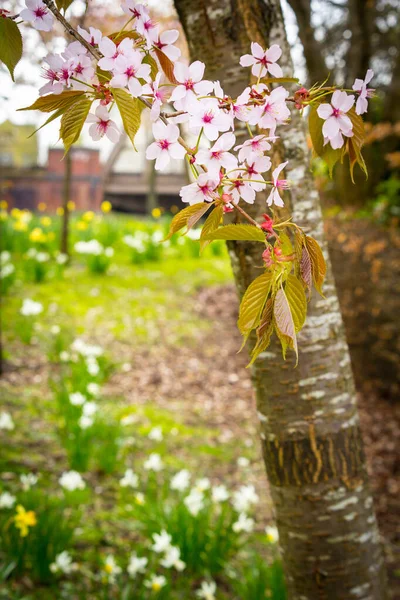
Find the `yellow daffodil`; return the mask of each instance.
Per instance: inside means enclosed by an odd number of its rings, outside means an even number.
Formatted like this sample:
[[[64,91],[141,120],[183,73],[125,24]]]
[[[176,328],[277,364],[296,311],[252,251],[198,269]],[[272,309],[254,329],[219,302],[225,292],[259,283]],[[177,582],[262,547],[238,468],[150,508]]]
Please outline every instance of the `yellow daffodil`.
[[[87,211],[83,214],[82,219],[87,222],[91,222],[95,216],[93,211]]]
[[[76,225],[76,228],[80,231],[84,231],[88,228],[88,224],[87,223],[83,221],[79,221]]]
[[[75,210],[76,206],[75,202],[73,201],[68,201],[67,203],[67,207],[69,211],[71,211]]]
[[[1,200],[0,203],[0,209],[5,210],[8,208],[8,204],[6,200]]]
[[[112,206],[111,202],[110,202],[106,200],[101,203],[101,209],[103,213],[108,213],[112,210]]]
[[[13,208],[11,211],[11,216],[16,219],[20,218],[21,213],[20,209],[16,208]]]
[[[28,227],[27,223],[24,222],[19,220],[14,223],[13,228],[16,231],[21,231],[19,232],[27,231]]]
[[[7,220],[8,216],[7,212],[4,210],[0,210],[0,221],[4,221]]]
[[[42,202],[40,202],[37,206],[37,207],[40,212],[44,212],[45,211],[47,207],[46,203]]]
[[[37,520],[36,515],[34,511],[28,511],[21,505],[17,505],[16,510],[16,514],[14,518],[16,528],[20,530],[20,537],[26,537],[29,532],[29,527],[33,527],[37,524]]]
[[[162,213],[160,208],[154,208],[151,213],[153,217],[153,218],[157,219],[160,218]]]
[[[41,228],[37,227],[30,232],[29,237],[30,241],[39,243],[43,243],[47,241],[47,237],[44,233]]]
[[[40,219],[40,223],[45,227],[49,227],[50,226],[52,222],[50,217],[46,216],[45,216]]]
[[[60,206],[56,208],[56,214],[59,216],[63,216],[64,212],[64,208]]]

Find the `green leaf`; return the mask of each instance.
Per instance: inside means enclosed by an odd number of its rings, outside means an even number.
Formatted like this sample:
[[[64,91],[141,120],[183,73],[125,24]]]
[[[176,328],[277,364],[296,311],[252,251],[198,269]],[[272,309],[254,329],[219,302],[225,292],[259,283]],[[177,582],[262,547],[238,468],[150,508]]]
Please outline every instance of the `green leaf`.
[[[134,139],[140,127],[141,121],[141,114],[145,105],[137,98],[133,98],[125,89],[111,88],[111,91],[122,118],[124,128],[132,143],[135,149]]]
[[[327,165],[329,169],[330,176],[332,177],[333,168],[337,162],[341,157],[343,153],[343,149],[336,149],[335,151],[329,143],[324,145],[324,138],[322,132],[322,127],[325,121],[318,116],[317,111],[318,106],[314,105],[310,108],[309,121],[309,130],[314,151],[320,158],[322,158]]]
[[[265,235],[263,231],[256,226],[244,224],[231,224],[219,228],[215,231],[211,232],[204,237],[204,239],[211,240],[233,240],[254,241],[265,242]]]
[[[176,233],[186,226],[188,227],[188,230],[209,210],[213,203],[209,203],[201,202],[187,207],[182,210],[174,216],[172,220],[170,225],[170,229],[168,234],[164,241],[171,239],[172,235]]]
[[[157,63],[153,57],[149,54],[144,57],[142,62],[145,64],[149,64],[151,68],[151,79],[154,81],[159,69]]]
[[[282,288],[280,288],[276,294],[274,306],[274,315],[275,329],[282,346],[283,357],[286,358],[286,352],[288,348],[293,349],[298,357],[297,341],[294,323],[288,300]]]
[[[66,109],[71,106],[85,95],[83,91],[65,91],[60,94],[52,94],[45,96],[39,97],[32,105],[18,109],[19,111],[30,110],[39,110],[43,112],[50,112],[62,108]]]
[[[292,315],[296,333],[300,331],[304,325],[307,312],[307,301],[303,285],[294,275],[289,274],[285,287],[285,292],[290,308]]]
[[[223,205],[219,205],[214,208],[208,216],[202,228],[200,239],[200,251],[202,251],[212,242],[204,239],[204,236],[216,230],[219,226],[221,222],[223,215]]]
[[[271,271],[267,271],[251,282],[244,294],[241,302],[239,310],[238,327],[243,336],[248,336],[251,331],[259,325],[261,315],[269,293],[271,288],[272,275]]]
[[[14,82],[14,69],[22,57],[23,47],[22,37],[19,29],[15,22],[12,19],[0,16],[0,61],[4,63],[9,71],[12,79]]]
[[[326,272],[326,263],[321,249],[319,245],[316,240],[308,236],[305,236],[305,243],[309,256],[311,263],[312,276],[314,285],[318,292],[322,295],[322,286],[325,278]]]
[[[93,101],[83,98],[71,106],[63,115],[61,119],[60,136],[63,141],[65,149],[65,153],[67,153],[72,145],[78,140]]]
[[[280,244],[277,246],[281,248],[283,256],[288,256],[293,254],[294,252],[292,243],[289,237],[286,233],[280,231],[279,236]]]
[[[69,7],[72,4],[73,0],[55,0],[58,10],[62,10],[65,12]]]
[[[261,353],[264,352],[270,343],[270,339],[273,332],[273,298],[269,298],[266,303],[261,316],[260,320],[260,324],[257,330],[257,342],[255,346],[251,352],[251,360],[247,367],[251,366]]]
[[[358,115],[353,107],[348,111],[347,116],[351,119],[353,126],[353,136],[347,139],[347,150],[349,155],[350,167],[350,172],[352,181],[354,184],[354,166],[358,163],[360,167],[364,172],[367,178],[368,176],[368,171],[363,157],[361,153],[361,149],[365,141],[365,131],[363,119]]]
[[[64,108],[60,108],[51,115],[42,125],[31,134],[28,137],[28,139],[34,135],[41,129],[48,124],[59,117],[63,115],[66,109]]]

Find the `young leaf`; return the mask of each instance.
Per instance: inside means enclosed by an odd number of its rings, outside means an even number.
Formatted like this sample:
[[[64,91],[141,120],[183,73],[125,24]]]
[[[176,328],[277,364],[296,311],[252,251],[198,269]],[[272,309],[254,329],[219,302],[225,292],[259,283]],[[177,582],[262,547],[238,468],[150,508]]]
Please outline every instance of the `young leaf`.
[[[307,312],[307,302],[303,284],[293,275],[289,274],[285,287],[285,292],[290,308],[292,315],[296,333],[298,333],[302,328],[304,324]]]
[[[272,274],[270,271],[266,271],[254,280],[252,282],[248,287],[242,298],[239,310],[238,327],[243,336],[248,336],[252,329],[256,328],[259,324],[261,315],[269,293],[271,288]]]
[[[312,267],[310,257],[306,247],[303,247],[300,262],[300,274],[303,281],[305,285],[310,292],[312,283]]]
[[[342,149],[338,149],[334,150],[329,143],[324,145],[324,138],[322,132],[322,128],[325,121],[319,117],[317,113],[317,106],[313,105],[310,110],[309,119],[309,130],[312,143],[315,154],[322,158],[327,165],[329,169],[330,176],[332,177],[333,169],[336,163],[341,157],[343,152]]]
[[[175,78],[174,73],[174,65],[170,59],[159,49],[155,47],[154,49],[163,71],[166,76],[171,83],[178,84],[178,82]]]
[[[364,123],[361,117],[355,111],[353,106],[348,113],[348,115],[352,122],[353,126],[353,136],[349,138],[348,137],[347,148],[349,154],[350,172],[352,181],[354,184],[354,167],[357,162],[364,172],[367,178],[368,176],[368,171],[363,157],[361,153],[361,149],[365,140],[365,134]]]
[[[62,108],[66,109],[85,96],[83,91],[65,91],[60,94],[52,94],[40,97],[30,106],[18,109],[19,111],[30,110],[39,110],[43,112],[51,112]]]
[[[70,150],[71,145],[75,143],[78,139],[90,109],[92,101],[85,98],[83,98],[71,106],[63,115],[61,119],[60,136],[63,141],[66,153]]]
[[[200,239],[200,251],[203,251],[206,246],[212,242],[204,239],[204,236],[218,228],[221,222],[223,215],[223,206],[219,205],[214,208],[209,215],[206,220],[202,228]]]
[[[275,301],[271,298],[269,298],[266,303],[260,319],[260,324],[257,330],[257,341],[255,346],[251,352],[251,360],[247,367],[251,366],[260,354],[266,350],[270,343],[270,339],[273,332],[273,302]]]
[[[282,346],[283,357],[286,358],[286,352],[288,348],[293,349],[298,357],[297,341],[293,319],[289,304],[286,296],[282,288],[279,288],[275,298],[274,309],[274,313],[275,329]]]
[[[22,56],[23,46],[22,37],[18,27],[12,19],[0,16],[0,62],[3,62],[9,70],[12,80],[14,81],[14,70]]]
[[[130,139],[135,149],[134,139],[140,127],[141,121],[141,113],[145,105],[137,99],[132,97],[126,90],[117,88],[111,88],[111,91],[122,118],[124,128]]]
[[[305,242],[306,248],[308,252],[311,263],[311,268],[314,285],[318,292],[322,295],[322,285],[324,281],[326,273],[326,263],[320,247],[316,240],[308,236],[305,236]]]
[[[256,226],[244,224],[233,224],[220,227],[215,231],[211,232],[204,236],[204,239],[209,240],[214,240],[218,239],[223,240],[233,240],[254,241],[265,242],[265,235],[263,231]]]
[[[69,7],[72,4],[73,0],[55,0],[58,10],[62,10],[65,12]]]
[[[281,248],[282,252],[282,254],[286,256],[289,255],[293,254],[294,250],[290,239],[288,235],[284,232],[280,232],[279,235],[280,243],[279,247]]]
[[[173,217],[170,225],[170,229],[168,234],[164,241],[171,239],[172,235],[176,233],[184,227],[188,225],[188,230],[209,210],[213,203],[209,203],[201,202],[187,207],[183,209]],[[188,223],[190,218],[190,224]]]

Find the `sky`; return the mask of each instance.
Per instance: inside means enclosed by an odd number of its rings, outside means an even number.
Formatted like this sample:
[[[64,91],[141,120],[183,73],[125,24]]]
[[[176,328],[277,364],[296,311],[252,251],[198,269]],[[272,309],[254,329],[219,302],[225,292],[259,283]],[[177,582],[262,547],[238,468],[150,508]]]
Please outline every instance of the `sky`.
[[[40,64],[35,64],[28,58],[34,54],[39,63],[46,54],[46,50],[40,40],[38,33],[31,29],[23,31],[24,47],[24,53],[23,58],[16,68],[15,77],[27,83],[13,83],[8,72],[0,71],[0,123],[7,119],[16,124],[31,124],[37,127],[44,123],[48,115],[34,111],[17,112],[17,108],[28,106],[34,102],[38,95],[38,88],[44,83],[40,76]],[[304,75],[304,69],[302,51],[298,39],[295,17],[286,0],[282,0],[286,27],[295,65],[295,75],[301,79]],[[46,164],[48,148],[61,145],[59,141],[59,121],[56,120],[37,133],[39,152],[39,164]],[[88,127],[85,126],[81,138],[84,146],[100,148],[101,160],[105,161],[113,144],[106,139],[97,142],[93,142],[87,132]],[[19,12],[25,3],[21,1],[13,2],[5,0],[2,4],[2,8],[10,9],[14,12]],[[83,3],[79,0],[75,0],[70,10],[78,15],[82,12]],[[58,52],[62,51],[65,43],[61,38],[57,38],[53,51]],[[172,0],[164,0],[165,12],[172,12]],[[158,0],[148,0],[148,6],[155,5],[159,8],[160,4]]]

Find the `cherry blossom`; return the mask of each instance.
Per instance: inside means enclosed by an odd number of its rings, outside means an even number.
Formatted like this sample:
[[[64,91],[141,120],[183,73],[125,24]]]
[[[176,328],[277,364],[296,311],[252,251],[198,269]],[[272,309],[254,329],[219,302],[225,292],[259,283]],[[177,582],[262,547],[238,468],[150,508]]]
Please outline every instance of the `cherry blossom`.
[[[353,90],[359,92],[359,96],[356,103],[356,113],[359,115],[363,114],[367,111],[368,107],[368,103],[367,99],[373,95],[374,91],[373,89],[367,87],[368,83],[370,82],[374,75],[374,70],[368,69],[364,80],[360,79],[356,79],[352,87]]]
[[[94,76],[95,72],[91,60],[88,56],[84,55],[79,55],[76,57],[69,60],[68,67],[72,72],[71,77],[74,77],[84,82],[88,82],[92,80]],[[75,81],[72,81],[72,86],[76,89],[87,90],[87,86],[83,83]]]
[[[218,180],[210,178],[209,173],[202,173],[194,183],[184,186],[180,191],[180,196],[183,202],[188,203],[191,205],[202,202],[209,202],[213,200],[212,195],[213,192],[219,184]]]
[[[114,70],[116,67],[116,62],[117,58],[121,55],[127,55],[132,53],[133,47],[133,40],[128,38],[123,39],[118,46],[108,37],[103,37],[99,44],[99,49],[103,56],[98,62],[99,67],[104,70]]]
[[[285,168],[288,163],[288,161],[284,162],[277,166],[272,173],[273,181],[273,187],[267,199],[268,206],[275,204],[276,206],[283,207],[284,203],[279,193],[279,189],[287,189],[289,186],[287,180],[281,180],[278,178],[281,171]]]
[[[289,94],[288,90],[280,86],[276,88],[266,97],[264,105],[256,106],[253,108],[249,117],[249,123],[252,125],[258,125],[263,129],[270,129],[271,134],[275,131],[276,125],[285,122],[290,116],[290,111],[286,105],[285,101]]]
[[[89,128],[89,133],[94,141],[97,141],[106,135],[110,141],[115,143],[119,141],[120,134],[119,130],[115,122],[111,119],[106,107],[99,105],[96,109],[95,114],[89,113],[86,121],[93,124]]]
[[[282,51],[280,47],[275,44],[265,51],[258,43],[254,42],[251,45],[251,54],[243,55],[240,59],[240,65],[243,67],[252,67],[252,74],[257,77],[264,77],[268,72],[275,77],[282,77],[283,75],[281,68],[275,62],[281,57]]]
[[[243,174],[240,169],[229,175],[230,182],[224,188],[224,192],[230,194],[232,197],[232,204],[237,204],[241,198],[246,202],[250,204],[254,204],[256,192],[253,185],[248,181],[243,181]]]
[[[136,18],[144,18],[145,16],[149,16],[149,12],[146,6],[140,3],[135,0],[126,0],[122,4],[122,10],[127,14]]]
[[[177,141],[180,134],[178,126],[173,124],[165,125],[162,121],[158,121],[153,124],[153,134],[156,140],[146,149],[146,158],[151,160],[156,159],[155,167],[157,170],[161,170],[169,164],[170,158],[179,159],[183,159],[186,152],[184,147]]]
[[[93,27],[89,27],[89,32],[85,29],[81,27],[78,25],[77,29],[79,34],[92,46],[94,47],[98,46],[103,36],[101,31],[100,30]]]
[[[271,168],[271,161],[269,157],[265,156],[259,156],[250,159],[246,162],[243,168],[243,176],[245,179],[256,180],[256,181],[250,183],[251,187],[256,191],[261,191],[265,188],[265,184],[259,182],[264,179],[261,174],[267,171]]]
[[[30,22],[34,28],[40,31],[51,31],[53,24],[53,16],[44,3],[40,0],[26,0],[25,4],[27,8],[23,9],[20,13],[20,17],[24,20]]]
[[[214,99],[200,101],[191,107],[193,113],[189,120],[189,126],[192,132],[198,135],[203,128],[204,135],[211,141],[218,139],[219,132],[226,131],[230,128],[232,120],[230,116],[219,109],[218,102]]]
[[[60,70],[63,66],[64,62],[60,56],[54,54],[50,54],[44,59],[48,66],[44,68],[44,72],[43,77],[49,81],[39,89],[39,93],[41,96],[50,92],[54,94],[60,94],[63,90],[63,84],[60,80],[59,73]]]
[[[342,147],[344,143],[343,136],[350,137],[353,135],[353,125],[350,118],[346,114],[354,104],[355,99],[354,95],[347,95],[345,91],[336,90],[332,95],[331,104],[322,104],[318,107],[317,112],[320,118],[325,120],[322,129],[322,133],[324,137],[324,144],[331,143],[332,148],[336,149]]]
[[[176,80],[179,84],[174,89],[171,96],[171,102],[175,102],[175,107],[179,110],[186,110],[191,101],[196,100],[196,95],[205,96],[213,91],[213,83],[206,80],[202,80],[205,68],[204,62],[196,61],[189,66],[184,65],[183,63],[177,62],[174,68],[174,75]]]
[[[150,65],[142,63],[142,55],[137,51],[133,51],[126,56],[121,55],[115,60],[114,75],[109,84],[113,87],[122,88],[127,86],[132,96],[137,97],[141,95],[143,90],[143,86],[138,79],[149,79],[151,69]]]
[[[210,175],[218,177],[221,166],[222,167],[228,170],[235,169],[237,166],[237,160],[235,156],[229,152],[235,143],[236,139],[233,133],[223,133],[210,149],[200,149],[196,156],[196,161],[198,164],[206,166]]]
[[[268,137],[264,135],[258,135],[246,141],[242,144],[235,147],[234,149],[239,152],[238,157],[241,162],[246,161],[244,160],[250,161],[259,156],[262,156],[264,152],[271,149],[271,145],[268,141],[274,141],[278,138],[274,137]]]
[[[153,99],[152,107],[150,113],[151,120],[155,121],[159,118],[162,104],[164,103],[167,98],[168,94],[168,88],[164,87],[160,87],[161,81],[161,73],[157,73],[155,80],[143,86],[143,94],[151,96]]]
[[[75,41],[67,45],[66,49],[64,51],[61,55],[66,61],[73,59],[80,55],[86,55],[87,51],[85,47],[78,41]]]
[[[158,26],[148,13],[142,12],[136,22],[136,29],[138,33],[142,35],[145,39],[149,48],[158,40],[159,32]]]
[[[173,45],[179,37],[179,30],[169,30],[163,32],[159,34],[158,39],[154,42],[153,46],[162,52],[173,62],[177,61],[181,54],[181,50]]]

